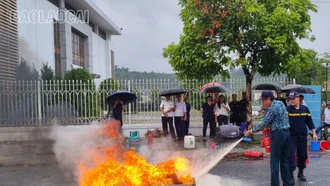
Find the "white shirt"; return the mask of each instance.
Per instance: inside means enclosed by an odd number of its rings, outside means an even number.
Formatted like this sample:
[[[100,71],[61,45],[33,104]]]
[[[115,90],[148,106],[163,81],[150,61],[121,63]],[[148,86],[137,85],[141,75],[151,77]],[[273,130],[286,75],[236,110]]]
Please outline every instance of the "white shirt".
[[[186,103],[183,101],[177,102],[179,101],[175,101],[175,111],[174,116],[176,116],[181,117],[185,115],[183,114],[187,112],[186,109]]]
[[[325,123],[330,124],[330,109],[326,108],[325,107],[324,113],[325,119]]]
[[[170,100],[169,101],[163,100],[162,101],[160,105],[160,108],[163,108],[165,112],[172,108],[174,108],[174,101]],[[168,117],[173,117],[174,113],[172,110],[171,112],[169,112],[167,113]],[[163,116],[164,116],[163,112],[162,115]]]
[[[215,114],[217,116],[221,115],[228,116],[229,114],[230,108],[228,103],[225,104],[225,105],[229,110],[228,111],[223,107],[225,106],[221,106],[220,110],[217,104],[214,106],[216,107]]]
[[[303,100],[301,105],[303,105],[307,107],[307,105],[305,101]]]

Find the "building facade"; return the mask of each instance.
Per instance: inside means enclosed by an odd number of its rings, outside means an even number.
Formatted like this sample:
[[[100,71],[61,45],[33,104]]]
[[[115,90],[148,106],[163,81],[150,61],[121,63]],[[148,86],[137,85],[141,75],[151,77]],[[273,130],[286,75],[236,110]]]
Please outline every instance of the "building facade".
[[[17,0],[17,7],[19,58],[23,58],[39,71],[46,62],[57,73],[62,73],[70,70],[73,68],[85,68],[99,81],[108,78],[113,77],[114,59],[114,45],[111,41],[111,37],[121,35],[121,29],[108,18],[106,14],[97,6],[93,0]]]
[[[0,3],[0,81],[10,81],[15,80],[15,69],[17,64],[19,60],[18,53],[18,30],[17,21],[16,17],[11,17],[11,12],[17,11],[17,4],[16,0],[1,0]]]

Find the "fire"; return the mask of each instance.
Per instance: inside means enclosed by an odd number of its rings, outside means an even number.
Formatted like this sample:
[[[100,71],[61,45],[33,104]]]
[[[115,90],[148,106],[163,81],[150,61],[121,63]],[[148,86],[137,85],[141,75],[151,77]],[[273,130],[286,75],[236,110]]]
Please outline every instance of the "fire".
[[[112,121],[103,127],[97,135],[111,139],[112,143],[106,147],[102,147],[97,150],[91,151],[85,155],[93,164],[84,162],[86,161],[81,161],[77,166],[79,173],[79,178],[80,186],[155,186],[160,185],[183,184],[193,184],[195,183],[194,179],[189,175],[192,170],[189,164],[189,160],[183,157],[178,157],[155,165],[148,163],[146,159],[138,154],[132,149],[126,152],[122,144],[122,140],[121,135],[118,131],[119,123]]]

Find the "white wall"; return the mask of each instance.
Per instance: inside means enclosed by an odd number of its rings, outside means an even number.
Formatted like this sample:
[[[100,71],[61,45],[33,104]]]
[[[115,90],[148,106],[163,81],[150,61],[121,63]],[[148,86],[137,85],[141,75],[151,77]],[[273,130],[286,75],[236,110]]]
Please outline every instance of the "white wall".
[[[100,37],[94,33],[92,34],[93,48],[93,73],[101,75],[101,78],[95,80],[97,84],[103,80],[111,77],[111,63],[110,65],[111,55],[110,51],[113,47],[113,44],[108,40],[104,40]]]
[[[19,58],[23,57],[25,59],[30,63],[34,64],[37,70],[38,69],[42,68],[42,64],[47,62],[55,70],[54,53],[54,38],[53,23],[41,23],[37,24],[29,23],[18,23],[19,48]],[[39,10],[43,10],[43,20],[48,19],[48,14],[46,13],[50,10],[56,11],[58,8],[46,0],[17,0],[17,6],[18,12],[26,11]],[[49,16],[49,19],[53,19],[55,17]]]
[[[50,10],[55,12],[58,11],[58,7],[57,7],[46,0],[18,0],[18,11],[25,11],[42,10],[44,14],[44,20],[49,19],[49,23],[41,23],[37,24],[27,23],[18,23],[19,47],[19,56],[22,57],[35,66],[37,70],[41,70],[43,63],[47,62],[55,71],[54,42],[54,27],[52,22],[53,18],[58,19],[57,17],[53,17],[53,14],[49,14],[52,16],[47,17]],[[92,30],[87,24],[81,23],[76,24],[71,24],[71,26],[83,33],[88,37],[93,38],[89,40],[92,44],[91,51],[90,51],[92,55],[91,59],[93,60],[92,65],[92,73],[101,75],[101,79],[96,79],[96,83],[100,82],[105,79],[111,77],[111,53],[110,51],[114,49],[113,43],[109,40],[105,40],[100,37],[91,31]],[[74,68],[78,68],[80,67],[73,64]],[[72,64],[67,64],[71,67]]]

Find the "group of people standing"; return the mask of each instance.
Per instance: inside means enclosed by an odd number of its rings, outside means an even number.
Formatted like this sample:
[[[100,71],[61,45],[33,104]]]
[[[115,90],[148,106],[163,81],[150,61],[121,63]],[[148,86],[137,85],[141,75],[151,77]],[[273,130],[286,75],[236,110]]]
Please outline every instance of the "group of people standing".
[[[181,95],[176,95],[176,100],[174,101],[170,99],[170,96],[165,96],[165,100],[162,100],[161,104],[160,105],[160,110],[162,114],[161,121],[162,119],[162,126],[164,134],[164,136],[166,136],[170,133],[170,134],[174,140],[182,140],[185,135],[188,135],[189,131],[190,117],[190,103],[186,100],[188,100],[188,96],[186,93],[183,97],[183,101],[181,98]],[[174,125],[173,127],[173,119],[174,117]],[[174,128],[175,125],[175,131]]]
[[[215,95],[215,99],[211,96],[206,96],[206,102],[202,104],[201,110],[203,119],[203,141],[206,141],[206,133],[209,124],[210,126],[210,137],[212,138],[216,136],[216,123],[218,126],[225,125],[229,122],[240,127],[242,122],[246,122],[247,112],[247,107],[248,101],[246,97],[246,93],[243,91],[242,98],[239,102],[237,99],[237,95],[232,93],[232,101],[228,104],[224,95]]]
[[[286,107],[287,101],[280,96],[281,92],[277,92],[277,97],[276,99],[271,91],[263,91],[261,96],[263,107],[267,109],[266,115],[261,123],[246,132],[244,136],[249,136],[253,133],[255,133],[269,127],[271,130],[271,157],[270,161],[271,173],[271,186],[279,186],[279,166],[281,169],[281,175],[284,186],[295,185],[294,172],[297,166],[299,168],[297,176],[301,181],[306,181],[306,178],[304,174],[304,169],[306,168],[307,150],[307,137],[308,135],[307,128],[312,131],[313,140],[317,141],[318,139],[314,124],[308,107],[304,105],[300,95],[294,91],[290,92],[287,96],[289,103]]]
[[[232,101],[228,104],[224,95],[218,96],[216,93],[214,100],[212,96],[206,96],[206,102],[202,104],[201,109],[203,120],[203,141],[206,141],[206,133],[209,124],[210,126],[210,136],[211,138],[215,137],[216,133],[216,124],[221,125],[228,124],[228,122],[241,126],[241,122],[246,122],[246,116],[248,100],[247,100],[245,91],[244,93],[243,91],[242,98],[239,102],[237,99],[237,95],[235,94],[232,95]],[[172,101],[170,96],[165,96],[160,105],[162,128],[166,137],[169,133],[174,140],[182,140],[184,136],[189,134],[190,116],[190,104],[188,101],[188,96],[186,93],[181,100],[181,95],[176,95],[176,100]]]

